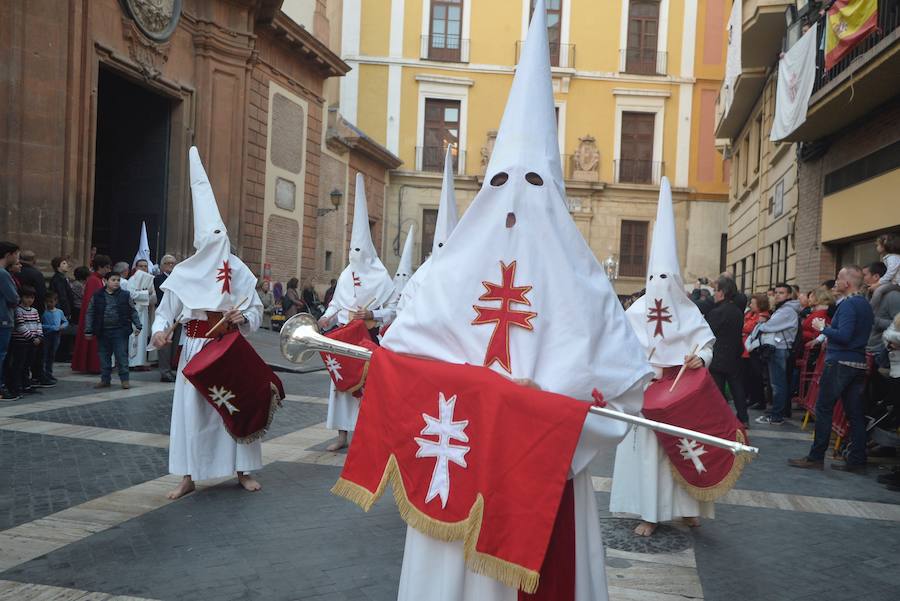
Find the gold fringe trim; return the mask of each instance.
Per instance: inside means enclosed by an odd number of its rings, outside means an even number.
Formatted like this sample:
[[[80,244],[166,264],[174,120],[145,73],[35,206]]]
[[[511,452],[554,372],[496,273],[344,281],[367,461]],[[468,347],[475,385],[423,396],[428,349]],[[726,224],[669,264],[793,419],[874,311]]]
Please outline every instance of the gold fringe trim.
[[[540,572],[475,550],[482,524],[484,502],[483,495],[478,494],[467,518],[459,522],[445,522],[435,519],[420,511],[408,498],[396,458],[393,453],[389,458],[380,482],[374,493],[364,487],[343,478],[338,479],[331,492],[356,504],[367,512],[383,494],[388,482],[392,485],[393,495],[401,517],[408,525],[429,537],[448,542],[464,541],[464,554],[467,566],[473,571],[496,580],[507,586],[529,593],[535,593],[539,585]]]
[[[236,437],[231,432],[226,429],[231,437],[239,444],[249,444],[254,442],[263,438],[270,428],[274,417],[275,411],[282,406],[282,399],[276,386],[270,382],[270,391],[271,389],[270,404],[266,425],[261,429],[256,432],[244,437]]]
[[[366,361],[363,370],[359,383],[353,387],[342,392],[353,393],[359,390],[364,386],[368,373],[370,361]]]
[[[727,476],[716,485],[708,487],[698,487],[691,484],[686,480],[670,460],[669,465],[675,481],[695,499],[702,502],[713,502],[730,491],[740,477],[745,466],[752,461],[752,456],[745,454],[734,455],[734,462]],[[738,429],[736,433],[736,441],[742,444],[747,442],[742,430]]]

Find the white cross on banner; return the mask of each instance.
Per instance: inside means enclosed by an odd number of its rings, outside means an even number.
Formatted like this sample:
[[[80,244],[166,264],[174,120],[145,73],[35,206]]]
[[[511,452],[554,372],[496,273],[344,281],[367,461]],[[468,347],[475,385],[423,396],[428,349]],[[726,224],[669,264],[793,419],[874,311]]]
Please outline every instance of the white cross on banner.
[[[437,496],[440,496],[442,507],[446,507],[450,491],[449,461],[466,468],[465,456],[470,447],[450,444],[451,439],[463,442],[468,442],[468,437],[465,432],[468,420],[453,422],[453,415],[457,396],[452,396],[449,400],[445,400],[443,393],[439,393],[439,420],[427,414],[421,414],[427,425],[419,432],[423,435],[435,435],[439,437],[438,442],[420,438],[415,438],[419,448],[416,454],[416,458],[429,457],[436,457],[436,462],[425,501],[427,503]]]

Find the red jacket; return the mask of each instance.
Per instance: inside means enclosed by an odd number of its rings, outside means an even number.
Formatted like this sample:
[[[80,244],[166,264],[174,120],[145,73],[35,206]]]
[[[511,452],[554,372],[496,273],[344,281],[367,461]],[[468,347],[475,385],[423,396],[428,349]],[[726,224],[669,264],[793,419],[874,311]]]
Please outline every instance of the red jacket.
[[[765,316],[767,319],[771,314],[768,312],[756,313],[748,310],[744,315],[744,322],[742,330],[742,342],[745,346],[748,337],[752,332],[759,320],[760,316]],[[749,358],[749,354],[745,349],[742,354],[742,358]]]
[[[826,326],[831,324],[831,320],[828,316],[827,309],[821,309],[819,310],[815,310],[802,321],[801,327],[802,341],[805,344],[816,338],[820,333],[812,327],[812,323],[815,318],[825,318]]]

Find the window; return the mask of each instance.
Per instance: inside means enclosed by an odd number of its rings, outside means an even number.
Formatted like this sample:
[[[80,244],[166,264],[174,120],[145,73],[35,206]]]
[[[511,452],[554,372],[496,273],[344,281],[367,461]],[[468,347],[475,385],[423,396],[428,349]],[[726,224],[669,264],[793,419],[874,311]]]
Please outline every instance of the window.
[[[776,284],[778,276],[777,267],[779,260],[779,245],[777,241],[769,246],[770,252],[769,277],[769,286],[770,288]]]
[[[772,209],[773,217],[777,218],[783,214],[784,183],[784,179],[778,181],[775,187],[773,197],[773,207]]]
[[[788,261],[788,238],[786,235],[781,241],[782,254],[781,261],[782,259],[781,272],[781,281],[787,281],[788,279],[787,271]]]
[[[625,68],[626,72],[638,74],[653,75],[657,73],[657,57],[659,14],[659,0],[631,0],[629,8],[627,42]]]
[[[760,171],[762,149],[764,141],[763,136],[763,116],[761,112],[757,117],[755,122],[754,143],[756,147],[755,149],[754,158],[755,161],[753,169],[753,173],[756,174]]]
[[[621,224],[621,235],[620,258],[619,275],[625,277],[642,277],[646,276],[647,256],[647,244],[648,222],[644,221],[631,221],[623,220]]]
[[[428,50],[428,58],[434,60],[460,62],[462,42],[461,38],[462,26],[463,0],[431,0],[431,22]]]
[[[445,153],[448,144],[458,145],[460,114],[460,100],[425,99],[424,137],[421,158],[422,171],[443,171]],[[458,153],[453,152],[454,173],[458,166]]]
[[[331,272],[333,268],[333,255],[332,251],[325,251],[324,271]]]
[[[431,253],[434,239],[438,211],[435,209],[423,209],[422,220],[422,234],[421,257],[421,262],[425,261]]]
[[[552,66],[560,66],[560,61],[562,6],[562,0],[546,0],[546,13],[548,32],[548,36],[550,51],[550,60]],[[535,0],[530,1],[529,19],[533,15]]]
[[[653,149],[655,118],[655,113],[631,112],[622,112],[620,156],[618,170],[618,182],[650,184],[654,181]]]
[[[741,154],[742,158],[741,169],[741,178],[742,186],[746,188],[748,181],[748,176],[750,160],[749,135],[746,135],[741,144]]]
[[[720,254],[719,273],[725,271],[726,262],[727,260],[727,253],[728,233],[722,233],[720,237]]]
[[[755,291],[756,264],[756,253],[753,253],[750,257],[750,273],[751,277],[750,288],[749,290],[751,293]]]

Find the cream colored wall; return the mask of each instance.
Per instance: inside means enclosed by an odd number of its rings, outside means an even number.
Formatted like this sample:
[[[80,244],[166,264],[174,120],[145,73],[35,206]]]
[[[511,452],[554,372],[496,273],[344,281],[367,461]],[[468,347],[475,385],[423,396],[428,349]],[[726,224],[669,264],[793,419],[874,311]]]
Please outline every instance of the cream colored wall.
[[[388,67],[380,65],[359,64],[360,86],[360,95],[357,112],[357,120],[355,124],[368,135],[383,145],[385,144],[387,122],[385,118],[387,106]]]

